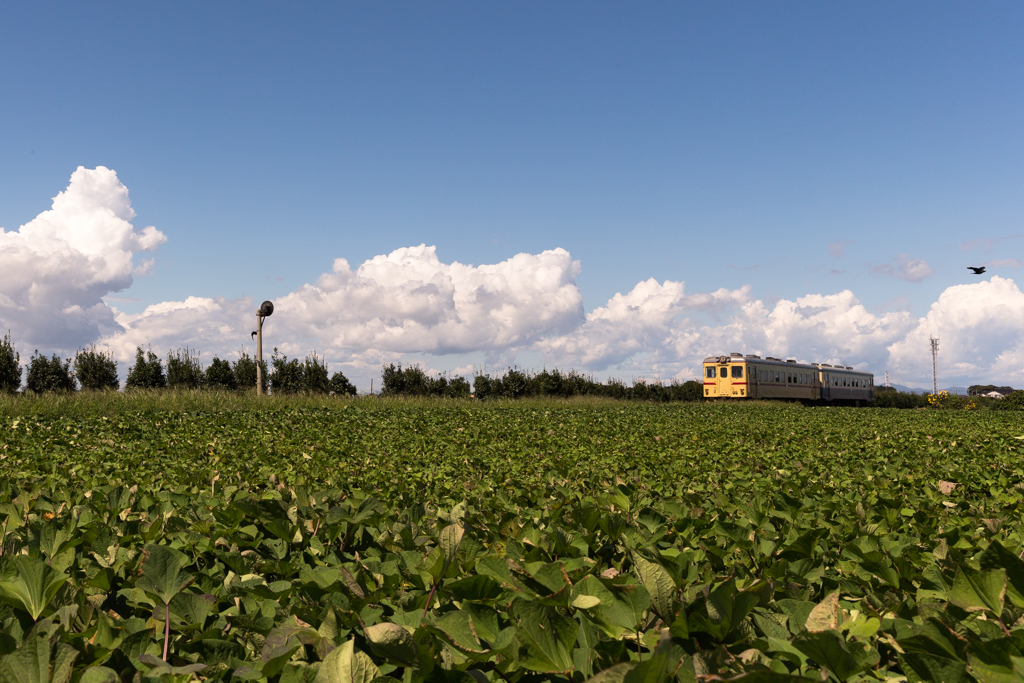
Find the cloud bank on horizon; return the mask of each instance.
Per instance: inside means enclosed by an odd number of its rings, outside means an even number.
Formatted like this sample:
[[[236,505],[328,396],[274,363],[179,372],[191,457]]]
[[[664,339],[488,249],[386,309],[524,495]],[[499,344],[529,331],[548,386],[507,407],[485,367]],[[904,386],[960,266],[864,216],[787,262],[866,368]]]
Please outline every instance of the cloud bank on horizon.
[[[830,294],[814,293],[770,305],[751,296],[751,286],[708,293],[687,293],[684,282],[646,280],[587,314],[575,280],[582,267],[561,247],[534,254],[519,254],[497,264],[472,265],[440,262],[434,246],[418,245],[376,256],[353,269],[346,259],[336,258],[331,271],[275,301],[275,321],[287,317],[290,340],[277,345],[288,355],[302,355],[314,348],[357,378],[374,374],[382,362],[421,358],[444,364],[444,358],[472,356],[491,364],[513,363],[518,353],[540,354],[546,364],[623,376],[689,379],[698,373],[702,357],[735,351],[849,365],[878,373],[887,369],[903,383],[923,383],[930,375],[929,335],[941,334],[943,374],[951,381],[1018,383],[1024,378],[1024,296],[1012,279],[998,277],[946,289],[922,319],[905,312],[872,313],[848,290]],[[188,346],[228,358],[236,356],[252,326],[253,300],[195,296],[154,304],[137,314],[127,314],[104,302],[104,297],[126,289],[153,264],[139,255],[157,250],[167,237],[153,226],[137,231],[127,189],[110,168],[78,168],[51,207],[15,232],[0,232],[0,326],[11,331],[16,343],[67,353],[87,344],[107,345],[119,360],[130,363],[136,346],[152,345],[155,350]],[[925,263],[900,256],[891,274],[915,281],[932,272]]]

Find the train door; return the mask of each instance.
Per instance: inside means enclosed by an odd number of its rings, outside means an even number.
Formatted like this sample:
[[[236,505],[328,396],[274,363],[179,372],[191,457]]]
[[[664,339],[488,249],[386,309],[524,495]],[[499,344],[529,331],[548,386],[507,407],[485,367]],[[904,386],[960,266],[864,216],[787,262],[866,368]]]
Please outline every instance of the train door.
[[[721,363],[718,366],[717,392],[719,396],[726,397],[731,396],[731,391],[732,383],[729,374],[730,365]]]

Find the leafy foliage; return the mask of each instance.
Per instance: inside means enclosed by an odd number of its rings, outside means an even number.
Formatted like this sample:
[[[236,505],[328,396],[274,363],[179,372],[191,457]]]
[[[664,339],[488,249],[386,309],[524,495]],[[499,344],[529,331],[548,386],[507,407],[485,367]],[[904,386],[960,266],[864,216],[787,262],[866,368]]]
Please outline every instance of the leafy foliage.
[[[328,393],[337,396],[355,396],[357,393],[357,389],[342,372],[338,371],[332,375],[328,386]]]
[[[83,389],[96,390],[119,389],[119,380],[117,370],[117,362],[110,351],[104,353],[92,346],[83,350],[79,350],[74,357],[75,374]]]
[[[0,393],[13,393],[17,391],[21,384],[20,354],[15,350],[9,331],[0,342]]]
[[[26,389],[34,393],[55,392],[72,392],[76,390],[77,386],[70,359],[63,360],[55,354],[48,358],[41,354],[37,350],[31,358],[26,374]]]
[[[205,374],[200,359],[200,354],[195,349],[183,348],[169,351],[167,363],[167,385],[172,388],[187,389],[197,389],[203,386],[205,379]]]
[[[233,371],[239,388],[255,390],[257,383],[257,369],[259,365],[255,359],[243,351],[238,360],[233,363]],[[262,362],[262,388],[265,393],[268,386],[268,370],[267,363],[264,359]]]
[[[229,362],[218,357],[214,356],[209,366],[205,369],[204,386],[213,389],[229,390],[233,391],[239,388],[239,382]],[[252,387],[256,384],[255,375],[252,379]]]
[[[990,407],[995,410],[1012,411],[1019,413],[1024,409],[1024,391],[1014,391],[1000,400],[993,402]]]
[[[1002,681],[1024,676],[1024,488],[1019,415],[999,412],[882,411],[741,405],[549,402],[433,403],[327,400],[316,410],[273,403],[265,410],[132,412],[108,416],[24,415],[0,420],[0,681],[31,669],[43,680],[145,680],[388,681],[790,681]]]
[[[306,392],[314,394],[325,394],[329,393],[329,376],[326,361],[320,357],[313,350],[306,358],[303,365],[303,385]]]
[[[473,385],[476,397],[484,399],[488,398],[561,397],[589,396],[660,402],[677,401],[698,401],[703,399],[703,386],[697,381],[673,382],[667,386],[659,382],[648,383],[642,378],[635,381],[631,387],[618,380],[612,379],[605,383],[596,382],[592,376],[584,375],[574,370],[566,371],[545,369],[540,373],[532,374],[516,368],[509,368],[502,377],[492,376],[482,372],[475,376]]]
[[[142,347],[137,347],[135,363],[129,370],[125,385],[126,389],[134,388],[145,389],[164,388],[168,384],[159,358],[150,350],[143,352]]]
[[[903,409],[928,407],[929,403],[926,395],[909,392],[900,391],[892,387],[876,386],[873,401],[869,404],[873,407],[890,408],[898,408]]]
[[[275,347],[273,353],[271,362],[270,387],[274,394],[289,394],[302,392],[306,389],[305,378],[305,364],[297,358],[290,360]]]

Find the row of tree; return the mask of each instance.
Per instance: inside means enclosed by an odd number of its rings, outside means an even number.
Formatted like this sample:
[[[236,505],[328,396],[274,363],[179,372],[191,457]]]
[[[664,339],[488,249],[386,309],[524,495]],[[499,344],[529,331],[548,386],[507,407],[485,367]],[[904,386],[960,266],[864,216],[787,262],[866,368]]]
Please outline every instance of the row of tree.
[[[233,390],[255,388],[257,383],[257,361],[245,352],[233,363],[215,356],[209,365],[204,368],[197,351],[190,348],[170,350],[165,363],[150,350],[145,351],[139,346],[134,363],[129,369],[125,383],[125,389],[155,389],[164,388]],[[48,357],[35,351],[25,369],[25,390],[34,393],[75,391],[80,387],[87,390],[116,390],[120,388],[117,364],[111,353],[91,347],[78,351],[72,358],[62,359],[56,354]],[[288,358],[275,348],[269,369],[266,361],[262,361],[262,379],[264,391],[268,388],[275,394],[300,393],[336,395],[356,395],[356,389],[341,371],[329,376],[326,362],[314,351],[302,361]],[[8,333],[0,343],[0,392],[14,393],[21,387],[22,368],[19,355]]]
[[[585,375],[574,370],[545,369],[539,373],[530,373],[513,367],[500,376],[480,372],[473,379],[472,387],[466,378],[459,376],[451,377],[444,373],[430,377],[419,365],[406,366],[392,363],[382,366],[382,396],[419,396],[468,397],[472,395],[479,399],[500,398],[597,396],[610,398],[655,401],[694,401],[702,399],[702,386],[698,381],[673,382],[667,386],[657,382],[649,383],[642,379],[629,386],[619,380],[612,379],[604,383],[598,382],[590,375]]]

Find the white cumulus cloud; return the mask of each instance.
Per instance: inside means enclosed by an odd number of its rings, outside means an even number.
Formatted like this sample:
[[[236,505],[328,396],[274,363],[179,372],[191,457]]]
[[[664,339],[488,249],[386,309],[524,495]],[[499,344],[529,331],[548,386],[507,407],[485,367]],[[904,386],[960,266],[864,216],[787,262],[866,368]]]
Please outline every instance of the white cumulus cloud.
[[[1011,279],[994,276],[987,281],[949,287],[939,297],[925,317],[920,319],[913,330],[890,346],[892,367],[902,375],[923,378],[931,377],[930,336],[936,336],[940,338],[939,377],[961,377],[1003,383],[1021,382],[1024,378],[1024,294]]]
[[[16,339],[41,347],[68,349],[93,341],[102,334],[118,329],[113,310],[102,301],[104,295],[129,288],[133,281],[133,275],[141,273],[148,265],[135,266],[133,257],[140,252],[153,251],[167,240],[154,226],[136,230],[130,222],[136,217],[129,200],[127,188],[119,181],[115,172],[104,167],[93,169],[79,168],[72,174],[68,188],[53,199],[52,207],[15,231],[0,231],[0,326],[15,332]]]
[[[734,352],[793,357],[808,361],[868,366],[885,360],[888,345],[913,328],[914,322],[907,312],[895,312],[876,315],[868,311],[849,290],[830,295],[812,294],[792,300],[780,300],[771,307],[750,297],[750,287],[686,296],[683,283],[647,281],[636,286],[628,295],[617,294],[607,305],[590,313],[584,324],[569,334],[544,340],[538,346],[560,363],[593,370],[619,370],[651,376],[685,378],[698,374],[701,360],[707,356]]]
[[[333,352],[356,352],[369,349],[403,353],[411,352],[445,354],[473,351],[497,351],[530,345],[546,336],[570,330],[583,319],[582,295],[574,280],[581,268],[565,249],[555,249],[536,254],[522,253],[500,263],[478,266],[440,262],[433,245],[402,248],[368,260],[353,271],[345,259],[336,259],[332,272],[323,274],[315,283],[305,285],[274,303],[278,312],[289,317],[289,326],[301,336],[317,340]]]
[[[171,301],[150,305],[138,314],[128,314],[115,310],[115,320],[122,330],[104,338],[101,343],[110,349],[117,360],[125,362],[133,360],[136,347],[150,348],[162,358],[171,349],[188,347],[202,352],[203,360],[208,361],[216,354],[223,358],[234,357],[244,348],[252,354],[253,347],[249,333],[255,324],[256,307],[251,298],[229,300],[222,297],[211,298],[190,296],[185,301]]]

